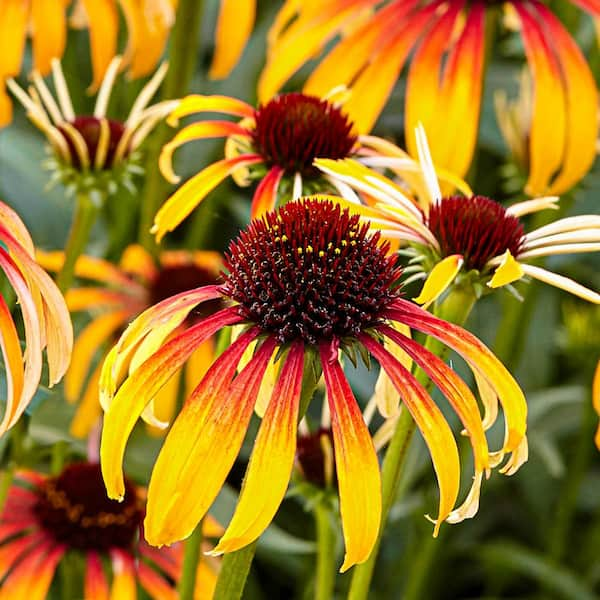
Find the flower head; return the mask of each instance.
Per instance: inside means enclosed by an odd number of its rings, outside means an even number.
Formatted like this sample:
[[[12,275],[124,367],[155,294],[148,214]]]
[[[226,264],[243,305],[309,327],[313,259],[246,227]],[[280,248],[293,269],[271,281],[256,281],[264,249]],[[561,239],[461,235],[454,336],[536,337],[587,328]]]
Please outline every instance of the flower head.
[[[123,503],[108,499],[103,488],[100,465],[91,463],[75,463],[65,467],[59,475],[52,477],[30,471],[17,473],[16,481],[9,490],[6,505],[0,521],[4,533],[0,546],[2,551],[8,558],[4,567],[6,576],[0,586],[1,590],[24,598],[34,581],[39,598],[46,597],[58,565],[68,552],[74,552],[85,558],[84,595],[88,597],[109,597],[109,592],[115,597],[124,590],[136,590],[138,584],[153,598],[175,598],[174,586],[180,577],[184,551],[180,545],[159,550],[146,545],[141,536],[141,527],[144,515],[144,491],[126,479],[126,491]],[[204,559],[198,571],[196,597],[208,597],[216,582],[216,565]],[[212,520],[205,532],[214,536],[219,528]],[[110,586],[105,567],[107,563],[113,579]]]
[[[360,133],[369,132],[386,103],[405,64],[410,61],[407,83],[405,112],[408,149],[414,157],[417,152],[417,140],[412,134],[420,121],[433,136],[432,151],[436,163],[461,176],[468,171],[476,144],[485,71],[485,41],[486,19],[494,13],[502,11],[507,29],[519,29],[531,77],[522,92],[532,98],[530,114],[523,116],[525,128],[518,136],[524,140],[520,145],[528,159],[529,179],[525,190],[531,195],[563,193],[583,178],[593,164],[598,130],[597,117],[598,97],[594,78],[582,52],[550,8],[540,0],[509,0],[502,2],[483,0],[389,0],[383,3],[372,0],[333,0],[324,7],[317,3],[304,3],[288,0],[282,8],[270,32],[267,62],[258,85],[259,100],[264,101],[276,93],[296,70],[313,57],[320,60],[304,86],[304,93],[319,95],[338,85],[348,86],[352,93],[345,107]],[[595,17],[600,16],[599,4],[590,0],[572,0]],[[330,50],[323,56],[324,47]]]
[[[42,352],[46,349],[49,371],[49,386],[60,381],[70,362],[73,343],[73,330],[65,302],[56,285],[35,261],[33,242],[25,226],[16,213],[0,201],[0,267],[15,292],[22,316],[25,336],[25,352],[22,351],[18,333],[6,300],[0,295],[0,339],[7,381],[6,404],[3,420],[0,424],[0,435],[12,427],[27,408],[39,385],[42,373]]]
[[[242,118],[240,122],[205,120],[193,123],[182,129],[163,149],[159,162],[162,173],[172,184],[180,181],[172,167],[172,156],[176,149],[189,141],[217,137],[227,137],[225,149],[226,158],[210,165],[191,178],[170,197],[156,215],[153,230],[159,240],[167,233],[179,225],[206,196],[212,190],[230,174],[239,185],[248,185],[255,180],[259,180],[251,205],[251,217],[256,218],[276,207],[278,200],[299,198],[303,194],[317,192],[340,192],[344,186],[337,178],[325,176],[312,166],[316,158],[338,159],[353,157],[362,162],[373,156],[401,153],[393,144],[372,136],[357,136],[354,125],[333,97],[321,98],[299,93],[281,94],[262,104],[256,109],[237,99],[219,96],[189,96],[173,111],[167,122],[175,126],[180,118],[199,112],[220,112]]]
[[[85,311],[92,315],[92,319],[81,331],[75,341],[73,352],[75,359],[65,376],[64,394],[67,402],[80,403],[71,425],[71,434],[81,438],[87,436],[100,417],[101,411],[98,395],[98,384],[102,363],[108,351],[108,346],[116,340],[130,321],[154,304],[179,293],[204,285],[218,283],[222,259],[218,253],[206,251],[167,251],[160,253],[157,265],[150,255],[139,245],[130,245],[124,252],[118,266],[96,257],[81,256],[76,263],[75,274],[81,283],[67,291],[65,297],[68,308],[73,313]],[[172,418],[177,401],[180,379],[176,377],[154,398],[154,410],[147,415],[151,433],[159,433]],[[185,373],[186,389],[191,392],[212,362],[214,354],[214,342],[210,338],[196,350],[189,360]],[[64,252],[44,252],[37,250],[37,257],[40,264],[50,272],[59,272],[64,261]],[[205,310],[218,308],[217,302],[205,304],[190,313],[187,320],[188,325],[202,317]]]
[[[176,418],[156,462],[149,487],[145,533],[151,544],[167,544],[188,536],[216,497],[239,451],[268,369],[275,368],[275,381],[254,446],[237,509],[215,552],[231,552],[255,540],[271,521],[285,493],[294,461],[303,378],[323,372],[331,425],[346,550],[343,570],[368,558],[377,537],[381,510],[380,472],[373,441],[338,359],[338,352],[371,354],[388,374],[428,443],[440,485],[440,508],[435,531],[445,519],[456,521],[473,514],[483,473],[512,453],[504,469],[512,473],[526,457],[526,406],[520,387],[488,349],[465,330],[440,320],[401,297],[396,261],[382,237],[349,211],[317,198],[293,201],[251,223],[229,246],[223,285],[202,287],[163,301],[134,320],[108,355],[101,377],[101,394],[106,408],[101,447],[102,469],[110,497],[121,498],[124,492],[121,468],[126,442],[136,422],[154,396],[180,368],[198,345],[226,326],[244,324],[244,330],[213,363]],[[498,397],[506,410],[506,435],[502,450],[490,454],[477,402],[465,383],[441,360],[393,326],[397,322],[437,338],[463,356],[481,380],[489,413],[484,426],[493,423]],[[465,505],[453,510],[458,495],[460,467],[455,439],[439,408],[405,365],[383,346],[383,339],[405,351],[443,391],[469,433],[475,457],[475,484]],[[158,332],[162,339],[181,325],[198,303],[221,298],[228,305],[190,326],[163,345],[153,343]],[[134,359],[139,348],[151,348],[143,363]],[[242,361],[249,347],[255,348],[252,357]]]
[[[558,254],[600,251],[600,217],[591,215],[563,218],[527,233],[520,220],[521,216],[547,209],[557,209],[558,197],[547,197],[521,202],[507,208],[489,198],[474,195],[443,197],[423,129],[418,128],[420,169],[428,192],[419,198],[412,197],[407,189],[351,160],[337,161],[317,159],[317,166],[373,200],[360,206],[355,205],[355,195],[339,201],[345,206],[351,201],[356,210],[375,222],[385,235],[405,240],[411,245],[405,252],[416,260],[409,268],[414,279],[426,279],[422,292],[416,301],[428,304],[438,298],[460,273],[466,274],[479,283],[495,288],[510,284],[526,276],[541,280],[596,304],[600,303],[600,295],[570,279],[530,263],[528,259]],[[415,165],[406,165],[390,159],[377,162],[378,166],[396,166],[407,168],[406,177],[414,177]]]
[[[92,115],[75,115],[60,63],[56,60],[52,61],[53,78],[58,102],[54,99],[40,74],[34,71],[32,76],[34,84],[27,93],[12,79],[8,79],[8,86],[26,109],[28,117],[45,135],[49,143],[51,156],[46,165],[53,173],[53,179],[61,182],[71,191],[98,189],[113,194],[121,184],[135,191],[132,176],[140,171],[137,150],[155,125],[173,109],[178,101],[167,101],[148,107],[149,102],[156,92],[166,73],[167,65],[163,64],[139,94],[126,120],[122,122],[111,119],[106,116],[112,88],[122,61],[121,57],[116,57],[110,63],[97,96],[96,104]]]

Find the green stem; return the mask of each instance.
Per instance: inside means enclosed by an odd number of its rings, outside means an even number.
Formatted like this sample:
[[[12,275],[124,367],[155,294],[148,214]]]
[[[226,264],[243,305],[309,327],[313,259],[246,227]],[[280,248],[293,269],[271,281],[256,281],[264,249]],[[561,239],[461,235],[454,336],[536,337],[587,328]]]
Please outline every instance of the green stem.
[[[314,509],[317,543],[317,560],[315,600],[329,600],[333,597],[333,593],[335,584],[335,562],[336,558],[335,547],[335,531],[333,527],[330,510],[325,502],[318,502]]]
[[[182,574],[179,584],[179,596],[180,600],[193,600],[196,582],[197,569],[199,560],[202,541],[202,531],[203,523],[201,520],[191,535],[185,542],[184,559],[183,561]]]
[[[51,457],[51,461],[50,470],[53,475],[59,475],[61,472],[65,463],[68,454],[69,446],[68,442],[62,440],[58,440],[52,448]]]
[[[381,524],[377,540],[373,550],[367,561],[355,567],[349,591],[348,600],[365,600],[368,596],[374,569],[383,533],[392,504],[398,497],[398,490],[409,446],[413,436],[416,426],[409,412],[403,409],[400,414],[399,420],[387,450],[382,467],[382,513]],[[465,322],[477,299],[471,286],[455,286],[438,309],[439,315],[450,322],[461,325]],[[444,358],[447,348],[429,336],[425,346],[436,355]],[[422,369],[417,369],[416,378],[427,388],[431,387],[431,382]]]
[[[251,565],[256,550],[257,540],[247,546],[235,552],[229,553],[224,556],[214,594],[213,600],[239,600],[242,596]]]
[[[89,238],[90,233],[96,218],[103,199],[101,193],[96,190],[86,192],[80,192],[77,194],[75,212],[73,222],[65,250],[65,259],[62,268],[57,277],[56,282],[62,293],[66,292],[70,287],[73,280],[75,269],[75,265],[77,260],[84,250]]]
[[[197,44],[199,35],[204,3],[200,0],[179,0],[175,23],[171,36],[169,54],[169,70],[166,77],[162,95],[163,99],[172,99],[182,97],[188,90],[193,74],[198,54]],[[167,197],[169,186],[157,167],[159,156],[162,148],[172,135],[171,131],[164,123],[155,132],[148,146],[146,177],[141,196],[142,200],[139,235],[139,241],[150,252],[156,254],[157,246],[150,231],[157,210]]]

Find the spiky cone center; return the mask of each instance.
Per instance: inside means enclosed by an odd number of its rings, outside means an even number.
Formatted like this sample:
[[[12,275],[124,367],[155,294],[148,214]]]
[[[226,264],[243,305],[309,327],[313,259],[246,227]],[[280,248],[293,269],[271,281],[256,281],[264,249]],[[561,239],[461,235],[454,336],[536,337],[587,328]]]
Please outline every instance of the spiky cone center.
[[[508,249],[513,256],[517,256],[522,247],[524,231],[519,219],[507,213],[504,207],[492,199],[482,196],[468,198],[461,196],[444,197],[440,202],[431,206],[426,223],[439,243],[441,257],[459,254],[463,257],[467,269],[483,271],[490,258],[504,254]]]
[[[191,262],[186,264],[169,265],[161,267],[149,288],[149,304],[152,306],[179,293],[208,285],[214,285],[221,282],[220,274]],[[214,312],[223,306],[220,300],[214,300],[201,304],[188,315],[188,321],[191,323]]]
[[[42,528],[46,530],[58,543],[63,543],[70,548],[103,552],[115,547],[125,549],[130,548],[138,534],[143,518],[143,512],[133,484],[125,479],[125,494],[123,502],[108,499],[98,464],[76,463],[66,467],[60,475],[47,479],[38,489],[38,499],[34,511]]]
[[[90,165],[97,170],[109,170],[114,166],[116,157],[117,149],[126,129],[122,122],[106,118],[102,119],[92,116],[79,116],[68,123],[79,133],[84,142]],[[59,125],[58,128],[63,135],[69,148],[72,167],[82,170],[83,166],[80,155],[73,137],[65,127]],[[105,156],[98,166],[97,158],[102,138],[102,124],[103,120],[107,124],[108,138],[103,142],[107,147],[101,150]],[[125,152],[122,158],[127,156],[129,152]]]
[[[325,488],[335,482],[335,467],[333,449],[333,437],[331,429],[321,427],[315,432],[298,436],[296,454],[296,458],[299,469],[304,479],[315,486],[321,488]]]
[[[262,155],[268,167],[277,166],[289,173],[299,173],[305,176],[316,176],[319,172],[313,165],[313,161],[318,158],[342,159],[350,155],[357,139],[353,131],[353,124],[340,109],[328,101],[300,93],[288,93],[279,96],[258,108],[255,114],[255,127],[252,133],[253,143],[258,153]]]
[[[400,294],[395,284],[400,274],[395,257],[389,254],[389,243],[381,242],[379,232],[370,232],[369,225],[332,202],[310,197],[289,203],[253,222],[231,243],[225,257],[224,294],[238,303],[241,316],[275,338],[282,344],[296,340],[315,345],[323,341],[356,337],[359,333],[382,322],[381,314]]]

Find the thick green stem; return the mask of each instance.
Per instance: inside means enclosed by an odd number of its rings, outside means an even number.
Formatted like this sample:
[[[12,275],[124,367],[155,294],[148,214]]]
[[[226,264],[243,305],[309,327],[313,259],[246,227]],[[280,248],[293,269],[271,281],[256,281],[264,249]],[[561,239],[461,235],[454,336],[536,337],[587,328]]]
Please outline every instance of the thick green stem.
[[[213,600],[239,600],[242,596],[251,565],[256,551],[257,540],[249,545],[237,551],[225,555],[223,559],[213,598]]]
[[[401,413],[395,430],[384,459],[382,469],[382,513],[381,524],[377,541],[368,560],[354,568],[348,599],[353,600],[367,600],[374,569],[383,533],[391,507],[398,496],[398,490],[409,446],[416,427],[414,422],[408,411],[403,409]],[[476,297],[471,287],[455,286],[439,308],[438,314],[448,321],[461,325],[465,322],[475,303]],[[443,358],[447,352],[447,348],[429,336],[426,343],[426,347],[435,354]],[[427,388],[431,387],[431,382],[424,372],[418,368],[416,375],[417,379]]]
[[[201,0],[179,0],[175,23],[171,37],[169,53],[169,70],[166,77],[162,95],[163,99],[173,99],[181,97],[188,92],[198,55],[198,40],[204,4]],[[157,210],[167,197],[169,186],[157,167],[159,156],[162,148],[172,135],[172,131],[164,124],[157,128],[148,145],[146,177],[141,196],[142,200],[139,235],[139,241],[149,251],[156,254],[158,248],[150,231]]]
[[[335,542],[336,538],[331,516],[331,511],[325,502],[318,502],[314,509],[317,543],[317,564],[315,593],[314,600],[332,600],[335,583],[335,562],[336,558],[335,549]]]
[[[180,600],[193,600],[196,581],[197,570],[202,542],[202,530],[203,522],[201,521],[196,527],[194,531],[185,543],[184,557],[182,571],[182,575],[179,584],[179,596]]]
[[[57,277],[56,281],[59,288],[63,293],[69,289],[72,283],[75,271],[75,265],[77,260],[84,250],[89,238],[90,233],[96,219],[98,212],[103,200],[101,192],[95,190],[91,191],[78,193],[76,199],[75,215],[65,250],[65,259],[62,268]]]

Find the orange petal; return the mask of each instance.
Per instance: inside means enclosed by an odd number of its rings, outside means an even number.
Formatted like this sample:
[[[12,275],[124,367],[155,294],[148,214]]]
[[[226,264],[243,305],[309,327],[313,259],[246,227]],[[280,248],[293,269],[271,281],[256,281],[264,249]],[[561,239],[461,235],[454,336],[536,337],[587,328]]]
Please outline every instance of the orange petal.
[[[330,347],[324,344],[320,348],[320,355],[331,417],[340,502],[340,509],[346,549],[344,560],[340,572],[344,572],[352,566],[366,561],[369,557],[377,539],[381,520],[381,483],[379,465],[371,437],[362,415],[335,353],[333,361]]]
[[[108,584],[104,573],[99,555],[93,551],[87,552],[84,591],[84,600],[109,600],[109,593]]]
[[[600,415],[600,361],[599,361],[596,368],[593,380],[592,389],[592,400],[595,411]],[[599,426],[595,436],[595,443],[600,451],[600,426]]]
[[[291,347],[280,374],[261,424],[246,474],[235,513],[225,533],[211,555],[238,550],[257,539],[271,522],[285,494],[291,474],[296,448],[296,436],[300,395],[301,391],[304,362],[304,347],[300,342]]]
[[[0,76],[15,76],[20,73],[25,43],[29,12],[29,3],[22,0],[3,0],[0,22],[0,38],[2,41],[2,52],[0,58]]]
[[[277,200],[277,195],[279,184],[284,173],[282,168],[274,166],[268,172],[259,183],[253,197],[251,206],[250,215],[251,219],[256,219],[261,218],[267,212],[274,210]]]
[[[31,0],[31,23],[33,31],[33,51],[34,67],[43,77],[51,71],[51,59],[61,59],[64,51],[66,39],[66,25],[65,4],[64,0]]]
[[[244,101],[231,97],[219,95],[190,95],[183,98],[179,104],[168,117],[167,121],[169,125],[176,126],[180,118],[200,112],[215,112],[235,115],[235,116],[252,118],[255,112],[254,108]]]

